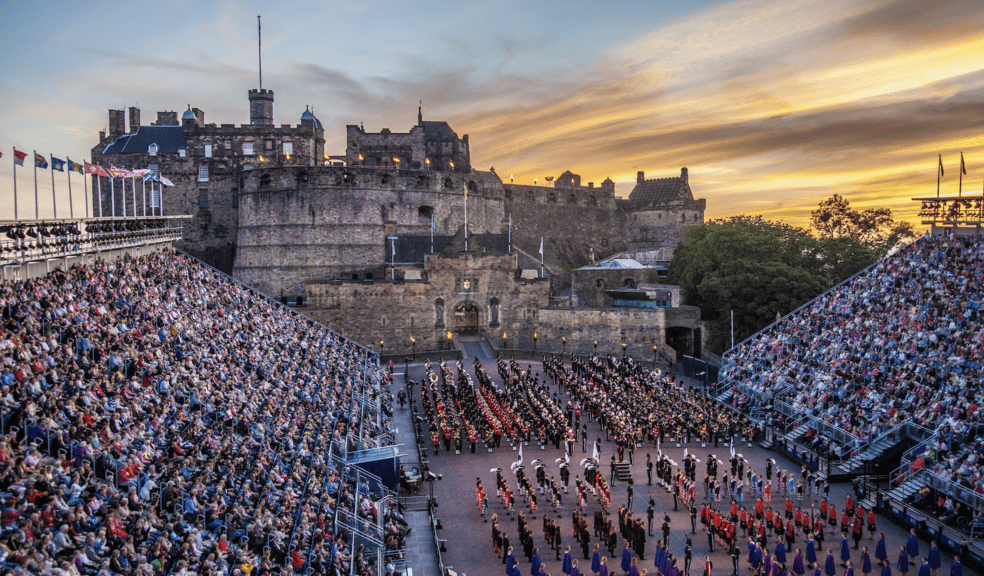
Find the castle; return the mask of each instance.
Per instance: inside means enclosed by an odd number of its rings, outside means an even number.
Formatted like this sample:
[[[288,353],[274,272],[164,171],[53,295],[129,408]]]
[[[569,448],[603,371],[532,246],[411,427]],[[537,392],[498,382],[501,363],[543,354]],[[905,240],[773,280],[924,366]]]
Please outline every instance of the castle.
[[[504,183],[493,169],[483,171],[472,168],[468,135],[458,136],[446,122],[424,120],[421,111],[409,132],[367,132],[362,126],[348,125],[345,154],[327,155],[323,127],[310,109],[301,112],[299,125],[273,123],[273,90],[249,90],[250,124],[206,124],[203,111],[189,105],[179,121],[175,111],[158,112],[156,123],[143,127],[138,108],[129,108],[129,130],[122,110],[109,110],[109,130],[92,150],[92,162],[132,169],[149,168],[175,183],[162,192],[163,214],[190,214],[194,223],[186,228],[182,249],[274,297],[301,304],[312,297],[309,286],[405,279],[412,275],[434,276],[443,253],[457,267],[498,270],[507,275],[498,307],[527,310],[530,321],[549,299],[571,287],[571,275],[564,272],[612,255],[627,255],[651,265],[666,264],[691,225],[702,223],[706,200],[693,198],[686,167],[676,177],[648,179],[639,171],[635,188],[626,199],[616,197],[613,180],[583,185],[580,176],[567,170],[547,187]],[[538,287],[513,303],[505,302],[524,290],[505,286],[532,269],[550,282],[531,282]],[[94,185],[93,200],[108,215],[114,202],[103,185],[101,199]],[[346,308],[323,289],[313,290],[320,302],[335,311]],[[430,291],[425,304],[430,328],[441,328]],[[494,326],[487,301],[478,327],[483,330]],[[116,187],[116,205],[121,205],[122,187]],[[433,330],[435,343],[444,330]]]

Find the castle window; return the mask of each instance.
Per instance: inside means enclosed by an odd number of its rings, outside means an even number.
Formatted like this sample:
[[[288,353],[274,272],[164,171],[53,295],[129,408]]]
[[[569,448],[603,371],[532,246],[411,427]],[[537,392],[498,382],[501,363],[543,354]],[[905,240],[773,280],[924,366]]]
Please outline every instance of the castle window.
[[[211,144],[206,144],[204,147],[204,154],[206,158],[210,158],[212,157],[213,147]]]
[[[433,217],[433,207],[424,205],[418,208],[418,220],[423,223],[429,223]]]
[[[429,181],[427,177],[423,176],[418,176],[416,185],[418,186],[416,187],[427,187],[429,183]]]
[[[569,195],[568,199],[568,203],[571,204],[575,204],[577,203],[577,199],[576,195],[572,193],[572,194]]]
[[[296,181],[298,185],[303,185],[308,183],[308,174],[305,170],[297,173],[296,177]]]
[[[604,280],[599,278],[600,279],[596,279],[596,287],[600,288],[604,288],[605,287],[605,283]]]
[[[293,153],[293,147],[292,142],[284,142],[283,145],[283,153],[285,156]]]
[[[156,156],[160,147],[156,144],[152,144],[148,146],[148,154],[151,156]]]
[[[254,169],[254,165],[250,163],[246,163],[248,164],[243,164],[242,169],[245,171],[252,170]]]
[[[208,189],[199,189],[199,208],[208,208],[209,206]]]
[[[443,187],[444,189],[448,189],[452,188],[453,184],[453,183],[451,178],[445,178],[443,183]]]
[[[554,192],[549,192],[548,195],[548,201],[552,203],[556,203],[557,201],[557,194]]]
[[[591,195],[588,199],[588,205],[591,206],[597,206],[597,200],[595,196]]]
[[[209,182],[209,175],[208,166],[199,166],[198,182]]]
[[[243,142],[243,155],[250,156],[254,155],[254,142]]]
[[[532,190],[528,190],[526,194],[526,199],[531,202],[535,200],[534,192]]]
[[[178,150],[179,157],[184,158],[186,157],[186,153],[187,153],[186,149],[183,148]]]
[[[477,191],[477,184],[473,181],[469,181],[467,185],[467,187],[468,191],[473,192]]]
[[[504,195],[505,199],[511,199],[512,197],[512,191],[511,189],[507,189],[504,191]]]
[[[270,186],[272,182],[272,178],[270,174],[262,174],[260,177],[259,185],[262,187]]]
[[[441,297],[435,300],[435,316],[436,320],[435,325],[438,326],[444,326],[444,301]]]
[[[264,146],[265,150],[270,151],[274,150],[274,141],[269,139],[264,141]]]
[[[627,278],[623,280],[623,286],[626,288],[630,289],[634,289],[637,287],[636,282],[633,278]]]

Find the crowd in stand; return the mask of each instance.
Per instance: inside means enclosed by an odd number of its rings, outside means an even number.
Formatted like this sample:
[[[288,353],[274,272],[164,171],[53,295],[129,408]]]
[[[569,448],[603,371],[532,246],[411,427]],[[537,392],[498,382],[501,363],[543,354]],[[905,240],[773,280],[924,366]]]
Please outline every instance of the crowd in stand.
[[[975,435],[980,422],[976,401],[984,374],[984,325],[980,312],[982,292],[978,281],[984,261],[984,242],[979,237],[943,239],[925,238],[878,262],[870,271],[828,293],[741,346],[722,375],[760,392],[785,391],[793,405],[866,441],[910,418],[916,423],[933,430],[948,427],[954,436]]]
[[[401,550],[408,527],[335,455],[388,439],[392,398],[381,388],[368,351],[181,254],[165,251],[148,256],[59,270],[36,280],[0,282],[0,382],[3,426],[0,432],[0,553],[4,574],[127,575],[212,574],[246,576],[284,573],[369,574],[374,558],[357,546],[347,526],[378,526],[387,550]],[[367,418],[363,406],[381,406],[382,418]]]

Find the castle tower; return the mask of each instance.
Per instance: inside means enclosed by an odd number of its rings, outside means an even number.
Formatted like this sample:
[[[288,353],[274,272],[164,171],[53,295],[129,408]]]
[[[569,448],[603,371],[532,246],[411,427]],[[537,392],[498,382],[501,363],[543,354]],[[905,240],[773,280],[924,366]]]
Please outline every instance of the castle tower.
[[[274,124],[273,119],[273,113],[274,91],[266,89],[253,89],[248,92],[248,97],[250,105],[250,124],[256,126],[266,125],[271,126]]]

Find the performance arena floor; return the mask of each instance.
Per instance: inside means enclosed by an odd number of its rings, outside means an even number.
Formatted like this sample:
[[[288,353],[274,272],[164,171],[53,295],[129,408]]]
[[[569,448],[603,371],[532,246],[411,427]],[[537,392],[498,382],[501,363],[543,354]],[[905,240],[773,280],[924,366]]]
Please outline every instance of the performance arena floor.
[[[490,454],[480,441],[474,454],[468,453],[468,444],[460,455],[441,451],[436,456],[431,453],[428,441],[427,460],[432,471],[444,478],[434,483],[434,492],[439,505],[436,512],[444,525],[438,536],[447,540],[446,564],[459,574],[482,576],[505,574],[505,567],[494,551],[491,536],[492,524],[483,522],[475,498],[476,478],[481,478],[490,502],[488,517],[498,514],[500,528],[508,532],[522,575],[530,574],[530,565],[518,541],[516,514],[509,518],[496,495],[494,468],[501,468],[511,487],[516,488],[516,479],[510,468],[518,454],[505,443]],[[650,495],[656,502],[653,537],[646,537],[646,561],[639,561],[639,567],[648,569],[651,576],[657,573],[653,566],[653,554],[664,514],[671,518],[670,550],[678,560],[683,575],[683,551],[687,535],[693,540],[693,561],[689,575],[702,576],[705,557],[709,556],[713,564],[712,576],[732,575],[731,557],[716,543],[714,553],[709,553],[707,536],[697,518],[697,534],[691,534],[690,515],[682,505],[674,512],[672,495],[657,485],[647,486],[646,453],[651,452],[655,461],[657,452],[649,445],[636,450],[632,470],[635,494],[632,510],[635,517],[645,518]],[[585,472],[578,465],[581,459],[591,455],[591,441],[600,434],[602,445],[600,458],[606,479],[610,478],[608,463],[615,449],[614,441],[607,441],[596,421],[587,421],[589,438],[586,453],[582,453],[579,440],[572,456],[570,495],[564,497],[560,519],[539,495],[536,519],[530,518],[529,509],[517,503],[516,508],[523,511],[531,525],[535,544],[549,575],[562,575],[561,564],[549,550],[542,533],[542,514],[547,511],[562,526],[564,547],[569,544],[583,575],[591,575],[590,561],[583,560],[580,547],[572,536],[572,509],[575,475]],[[774,458],[781,469],[799,471],[801,467],[774,452],[742,442],[736,448],[760,474],[764,474],[767,459]],[[702,481],[706,459],[714,454],[728,466],[729,448],[723,445],[703,447],[698,441],[685,447],[701,461],[697,468],[698,488],[696,492],[698,507],[704,502]],[[894,565],[900,548],[909,534],[906,529],[879,515],[878,531],[885,533],[894,576],[898,575]],[[563,450],[551,447],[541,450],[535,441],[524,447],[524,460],[527,464],[538,457],[548,464],[547,473],[559,476],[555,460],[563,456]],[[617,482],[612,488],[611,515],[617,524],[617,508],[626,502],[626,482]],[[849,483],[831,484],[831,501],[840,511],[851,488]],[[412,451],[415,441],[413,429],[401,425],[396,440],[404,444],[400,452]],[[831,548],[836,558],[838,574],[845,573],[839,562],[840,534],[833,535],[828,529],[824,549]],[[685,446],[667,442],[662,444],[663,453],[676,462],[681,463]],[[747,539],[742,539],[739,531],[740,560],[739,574],[753,574],[746,561]],[[622,574],[619,565],[623,541],[619,538],[614,557],[608,557],[610,574]],[[483,364],[497,386],[502,387],[494,359],[483,358]],[[409,365],[409,377],[417,383],[424,375],[423,363]],[[790,572],[796,548],[805,549],[805,539],[800,535],[787,553]],[[397,365],[393,393],[405,385],[402,365]],[[594,511],[601,506],[596,499],[589,498],[587,510],[589,531]],[[940,575],[949,575],[952,556],[944,551]],[[874,565],[875,539],[870,539],[866,530],[861,545],[869,547]],[[854,552],[852,539],[852,557],[856,576],[860,576],[860,550]],[[405,420],[409,408],[396,405],[397,420]],[[541,362],[524,362],[535,373],[543,374]],[[745,496],[746,509],[753,510],[755,498]],[[784,499],[773,497],[774,509],[782,508]],[[462,361],[474,379],[470,357]],[[930,542],[921,540],[920,551],[925,555]],[[917,576],[919,565],[911,567],[909,575]],[[964,574],[978,574],[964,564]],[[416,526],[413,536],[429,527]],[[769,539],[770,554],[775,545],[775,537]],[[819,508],[819,496],[813,495],[812,502]],[[804,508],[810,508],[810,497],[805,497]],[[414,576],[433,576],[423,574],[414,568]],[[880,570],[875,564],[873,574],[880,575]],[[591,547],[597,541],[592,534]],[[821,566],[826,550],[820,556]],[[420,492],[426,494],[426,484]],[[532,475],[532,467],[525,470]],[[415,566],[411,555],[410,566]]]

